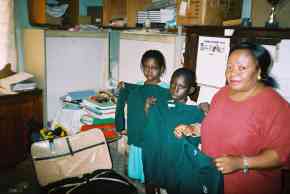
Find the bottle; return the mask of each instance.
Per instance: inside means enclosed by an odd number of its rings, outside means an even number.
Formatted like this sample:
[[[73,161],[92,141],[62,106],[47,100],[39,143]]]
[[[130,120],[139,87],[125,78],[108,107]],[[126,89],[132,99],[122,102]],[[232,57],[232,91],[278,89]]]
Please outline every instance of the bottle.
[[[149,17],[148,12],[147,13],[147,14],[144,24],[146,31],[147,32],[148,32],[151,26],[151,21]]]

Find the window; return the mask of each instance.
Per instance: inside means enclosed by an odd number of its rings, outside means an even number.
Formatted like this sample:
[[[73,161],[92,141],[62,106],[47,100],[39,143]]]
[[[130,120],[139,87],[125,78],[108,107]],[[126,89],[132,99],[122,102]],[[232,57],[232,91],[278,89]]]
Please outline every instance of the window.
[[[15,28],[14,23],[13,4],[14,0],[0,0],[0,69],[2,69],[7,63],[11,63],[12,65],[12,69],[16,70],[16,65],[17,61],[15,43]]]

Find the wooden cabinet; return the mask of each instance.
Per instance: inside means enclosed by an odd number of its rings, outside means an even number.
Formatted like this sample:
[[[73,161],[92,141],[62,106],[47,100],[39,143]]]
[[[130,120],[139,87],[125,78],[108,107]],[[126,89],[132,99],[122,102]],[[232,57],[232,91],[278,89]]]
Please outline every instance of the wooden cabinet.
[[[29,150],[29,130],[27,126],[27,122],[33,118],[36,122],[42,123],[42,90],[35,90],[33,91],[25,92],[15,95],[10,95],[0,96],[0,154],[1,152],[0,168],[6,167],[14,165],[25,158]]]
[[[68,4],[69,5],[67,10],[65,14],[62,18],[55,18],[49,17],[46,13],[46,0],[28,0],[28,6],[29,20],[32,26],[33,25],[50,25],[48,24],[57,25],[65,25],[63,24],[70,25],[74,25],[78,23],[79,9],[79,0],[66,0],[60,1],[58,2],[63,2]]]
[[[138,10],[142,10],[144,9],[151,4],[151,0],[106,0],[104,1],[103,2],[103,26],[107,26],[109,25],[111,20],[117,18],[121,18],[127,20],[127,27],[135,27],[136,25],[136,18],[137,12]]]

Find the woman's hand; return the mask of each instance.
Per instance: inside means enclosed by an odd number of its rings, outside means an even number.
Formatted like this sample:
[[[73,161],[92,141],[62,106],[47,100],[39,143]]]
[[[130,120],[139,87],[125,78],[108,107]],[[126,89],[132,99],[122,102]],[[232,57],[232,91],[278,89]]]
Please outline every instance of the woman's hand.
[[[194,123],[196,124],[188,125],[182,125],[184,124],[179,125],[174,129],[174,133],[177,138],[181,138],[183,135],[186,136],[199,136],[200,134],[200,124],[198,123]]]
[[[280,161],[278,153],[275,150],[271,149],[267,149],[262,151],[262,152],[255,156],[247,156],[246,159],[248,164],[248,169],[253,169],[257,170],[262,169],[271,169],[280,167],[283,163]],[[221,157],[215,158],[214,162],[218,170],[222,172],[224,174],[230,173],[235,171],[243,169],[243,157],[241,156],[232,156],[226,155]]]
[[[155,104],[157,100],[154,96],[151,96],[147,98],[145,102],[144,109],[145,113],[147,113],[149,109],[151,106],[151,105]]]
[[[221,157],[215,158],[214,162],[217,168],[222,174],[226,174],[243,169],[243,161],[242,157],[238,156],[226,156],[226,155]]]

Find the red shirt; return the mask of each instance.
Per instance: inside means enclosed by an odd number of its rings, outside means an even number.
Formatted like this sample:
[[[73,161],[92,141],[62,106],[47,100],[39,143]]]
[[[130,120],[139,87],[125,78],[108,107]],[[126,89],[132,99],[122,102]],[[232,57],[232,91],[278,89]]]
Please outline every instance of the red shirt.
[[[224,87],[213,98],[209,112],[202,124],[201,134],[202,150],[211,157],[219,157],[223,155],[252,156],[256,155],[265,149],[274,149],[278,154],[281,161],[286,163],[289,159],[290,151],[290,108],[289,103],[282,98],[276,91],[271,88],[266,88],[255,96],[251,97],[244,101],[238,102],[231,100],[228,95],[229,91],[229,87]],[[251,170],[245,175],[241,170],[224,176],[224,186],[225,194],[278,194],[281,190],[281,173],[279,169],[274,170]]]

